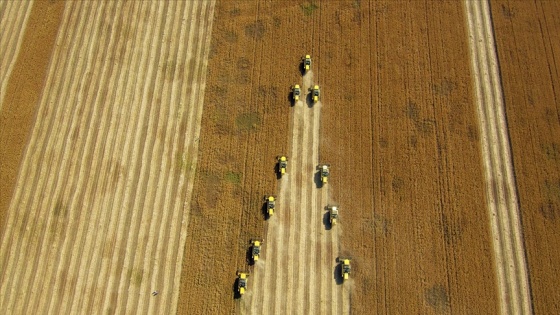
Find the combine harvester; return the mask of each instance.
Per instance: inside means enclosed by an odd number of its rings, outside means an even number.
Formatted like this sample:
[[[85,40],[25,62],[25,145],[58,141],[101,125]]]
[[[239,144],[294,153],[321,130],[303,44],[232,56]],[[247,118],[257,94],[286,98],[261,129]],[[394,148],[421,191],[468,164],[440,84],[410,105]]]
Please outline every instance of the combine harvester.
[[[304,59],[303,57],[303,62],[305,73],[306,73],[310,70],[311,64],[311,59],[310,55],[305,55]]]
[[[349,279],[349,275],[351,272],[351,267],[350,263],[352,259],[350,258],[345,258],[339,257],[338,260],[341,265],[341,275],[343,280],[347,280]]]
[[[276,196],[272,195],[268,195],[264,197],[264,201],[266,202],[266,207],[268,216],[270,217],[274,215],[275,209],[275,204]]]
[[[249,277],[249,273],[244,271],[237,271],[237,278],[238,276],[237,283],[237,289],[240,295],[244,295],[247,289],[247,278]]]
[[[262,242],[263,244],[263,239],[253,239],[251,240],[252,248],[252,256],[253,262],[257,262],[259,259],[261,248]]]
[[[296,84],[292,88],[292,94],[294,102],[298,102],[299,100],[300,94],[301,96],[301,91],[300,86]]]
[[[282,175],[286,173],[287,168],[288,164],[288,160],[287,156],[282,155],[282,156],[277,157],[278,163],[279,173]]]
[[[337,224],[339,216],[338,213],[338,206],[330,206],[326,207],[328,208],[330,216],[329,217],[331,226],[333,226]]]
[[[330,175],[330,164],[322,164],[318,166],[319,172],[320,170],[321,180],[322,184],[324,185],[328,183],[328,179]]]
[[[316,103],[319,101],[320,94],[320,90],[319,85],[314,85],[314,86],[311,90],[312,92],[313,102]]]

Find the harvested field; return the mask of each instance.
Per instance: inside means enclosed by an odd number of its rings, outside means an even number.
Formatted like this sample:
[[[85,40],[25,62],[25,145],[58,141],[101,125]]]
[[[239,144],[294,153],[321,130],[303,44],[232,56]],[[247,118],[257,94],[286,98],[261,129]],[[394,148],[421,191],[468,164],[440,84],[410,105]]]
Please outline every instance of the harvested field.
[[[0,5],[6,6],[6,15],[2,15],[2,32],[12,30],[11,35],[15,35],[20,30],[17,41],[9,36],[2,36],[2,59],[0,93],[0,228],[0,239],[4,232],[5,220],[13,193],[21,160],[31,132],[31,126],[35,117],[37,104],[40,98],[57,32],[61,22],[64,6],[63,2],[52,3],[44,1],[39,1],[33,5],[23,6],[25,1],[12,1],[8,3],[4,2]],[[26,18],[10,19],[13,13],[13,17],[26,16]],[[21,45],[26,47],[19,53]]]
[[[513,1],[491,0],[491,7],[504,95],[504,100],[516,179],[530,281],[532,303],[534,314],[555,314],[560,312],[560,297],[556,285],[560,268],[560,255],[557,249],[560,242],[560,83],[559,75],[560,37],[560,3],[556,1]]]
[[[31,90],[39,95],[37,120],[33,124],[6,220],[6,226],[0,245],[0,308],[9,313],[21,314],[50,313],[175,313],[182,254],[195,165],[208,51],[214,2],[183,1],[165,2],[112,1],[108,2],[70,1],[65,3],[60,28],[44,41],[55,41],[45,81]],[[26,85],[7,90],[5,100],[12,100]],[[27,63],[44,61],[19,54]],[[28,30],[33,30],[33,7]],[[3,115],[9,104],[4,104]],[[36,65],[29,70],[42,68]]]
[[[0,56],[2,56],[0,63],[0,112],[2,109],[2,105],[9,77],[17,58],[25,32],[29,15],[34,1],[2,1],[0,4],[0,27],[4,35],[0,37]]]

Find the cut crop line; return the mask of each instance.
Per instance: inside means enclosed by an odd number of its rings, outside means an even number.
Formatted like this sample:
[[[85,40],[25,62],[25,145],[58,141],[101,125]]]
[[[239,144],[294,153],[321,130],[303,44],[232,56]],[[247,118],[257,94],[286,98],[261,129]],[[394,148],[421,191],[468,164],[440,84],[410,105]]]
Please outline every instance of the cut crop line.
[[[33,5],[33,0],[29,1],[12,1],[2,2],[0,9],[0,28],[5,36],[0,37],[0,55],[2,58],[0,61],[0,111],[2,110],[2,106],[6,90],[10,75],[17,60],[18,54],[21,48],[21,44],[24,37],[28,19]],[[12,13],[15,9],[16,13]]]
[[[159,172],[163,173],[157,185],[157,190],[153,207],[155,215],[162,215],[162,219],[155,218],[155,223],[159,223],[155,229],[152,221],[149,236],[149,241],[154,240],[155,244],[146,248],[152,251],[144,255],[144,270],[152,270],[148,281],[143,281],[139,291],[145,296],[154,290],[159,290],[168,286],[161,283],[166,270],[161,270],[164,264],[159,264],[169,252],[170,246],[173,253],[175,246],[181,237],[176,237],[176,233],[168,234],[172,231],[177,231],[177,221],[169,221],[171,216],[176,216],[179,210],[171,204],[173,196],[168,193],[174,190],[176,175],[173,171],[173,160],[169,158],[169,152],[175,152],[170,156],[177,156],[176,143],[180,121],[174,118],[177,114],[175,99],[176,89],[173,83],[177,78],[177,71],[172,69],[169,63],[178,60],[178,53],[183,50],[184,40],[173,41],[174,45],[171,49],[171,55],[166,62],[165,77],[169,76],[168,71],[173,71],[173,82],[164,84],[162,99],[162,105],[170,107],[164,121],[170,122],[165,129],[165,139],[162,144],[160,165]],[[157,304],[161,299],[153,299],[145,298],[137,302],[137,313],[146,312],[155,313]],[[183,39],[185,35],[184,19],[179,18],[175,23],[171,37]],[[190,12],[190,1],[183,7],[182,12]],[[172,136],[174,141],[170,140]]]
[[[532,314],[532,307],[530,297],[528,276],[525,258],[518,202],[509,143],[503,99],[493,32],[490,17],[489,5],[487,1],[475,1],[465,0],[464,3],[469,33],[469,41],[472,69],[475,82],[477,105],[480,126],[482,151],[486,180],[487,201],[491,226],[500,301],[500,306],[502,314]]]

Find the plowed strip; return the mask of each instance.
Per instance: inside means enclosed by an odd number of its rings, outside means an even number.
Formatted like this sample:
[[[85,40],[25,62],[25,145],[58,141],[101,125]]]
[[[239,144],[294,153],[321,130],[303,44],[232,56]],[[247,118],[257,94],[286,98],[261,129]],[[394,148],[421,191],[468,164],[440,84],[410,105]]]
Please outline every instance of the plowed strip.
[[[487,1],[471,1],[467,0],[464,2],[467,15],[472,67],[474,75],[481,136],[482,150],[486,180],[487,200],[492,230],[495,255],[495,260],[500,296],[501,310],[503,314],[531,314],[531,304],[528,277],[523,244],[516,189],[510,152],[511,152],[504,112],[504,107],[492,26],[490,18],[490,11]]]

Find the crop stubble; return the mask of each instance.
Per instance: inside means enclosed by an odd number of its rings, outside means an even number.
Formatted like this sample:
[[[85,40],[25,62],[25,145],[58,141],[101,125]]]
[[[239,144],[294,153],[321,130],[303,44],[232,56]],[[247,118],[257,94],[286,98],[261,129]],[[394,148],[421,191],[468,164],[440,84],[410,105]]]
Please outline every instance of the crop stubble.
[[[4,1],[0,2],[0,29],[4,34],[0,38],[0,56],[2,56],[2,60],[0,60],[0,112],[2,109],[3,101],[6,91],[6,87],[12,70],[17,58],[25,32],[27,26],[27,22],[33,5],[33,0],[28,1]]]
[[[196,164],[196,143],[204,88],[205,60],[209,49],[206,33],[211,27],[213,2],[115,2],[106,3],[86,2],[68,2],[62,20],[55,47],[39,106],[37,117],[22,164],[0,249],[2,259],[1,304],[4,311],[20,313],[41,311],[62,312],[89,312],[94,311],[172,313],[177,303],[180,263],[186,231],[187,203],[191,192],[189,180]],[[150,294],[153,288],[161,292],[156,298]]]
[[[53,3],[42,1],[33,4],[25,1],[1,2],[6,11],[2,13],[2,25],[1,32],[7,36],[2,36],[2,71],[0,103],[0,239],[4,232],[6,217],[14,189],[20,164],[31,130],[30,126],[35,118],[37,104],[40,97],[58,28],[61,21],[64,2]],[[6,15],[13,13],[12,9],[17,12],[17,18],[11,19]],[[28,18],[21,18],[24,13]],[[21,45],[26,49],[20,50]],[[18,35],[18,39],[11,37]]]
[[[491,0],[491,7],[503,89],[505,107],[511,144],[522,222],[525,247],[530,279],[532,305],[535,313],[540,314],[560,313],[560,299],[556,284],[560,267],[560,257],[556,245],[560,243],[560,99],[559,93],[560,89],[558,58],[560,54],[560,4],[556,1],[513,1]]]

